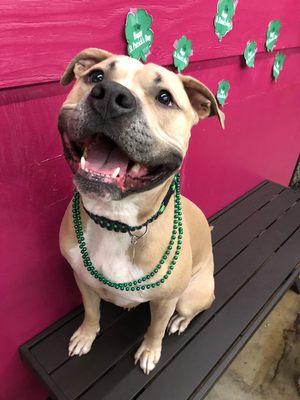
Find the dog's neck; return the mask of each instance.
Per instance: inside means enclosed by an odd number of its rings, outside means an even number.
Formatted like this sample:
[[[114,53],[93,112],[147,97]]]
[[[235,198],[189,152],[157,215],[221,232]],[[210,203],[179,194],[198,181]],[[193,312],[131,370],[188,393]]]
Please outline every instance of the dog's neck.
[[[129,195],[128,197],[118,201],[111,201],[100,198],[93,198],[81,193],[82,202],[85,208],[90,212],[97,215],[105,217],[109,219],[125,223],[132,226],[138,225],[144,222],[154,214],[158,209],[168,190],[173,178],[171,177],[164,182],[164,183],[153,189],[146,192]]]

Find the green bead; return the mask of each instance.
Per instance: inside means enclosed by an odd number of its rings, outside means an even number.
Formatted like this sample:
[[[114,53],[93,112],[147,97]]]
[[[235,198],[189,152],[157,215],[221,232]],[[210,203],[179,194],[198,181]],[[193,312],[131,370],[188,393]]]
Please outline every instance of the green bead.
[[[151,272],[150,275],[152,277],[155,275],[154,272]]]
[[[142,279],[138,279],[137,282],[140,283],[142,282]]]
[[[121,285],[120,290],[124,291],[124,287],[122,286]]]
[[[132,282],[128,282],[128,285],[131,286],[132,286]]]
[[[163,277],[161,280],[160,278],[160,283],[164,283],[165,281],[165,279]]]
[[[172,271],[170,270],[168,270],[167,273],[169,275],[171,275]]]
[[[152,286],[150,287],[155,288],[156,285],[154,283],[150,285]]]
[[[175,269],[174,268],[174,265],[170,265],[169,268],[171,270]]]
[[[131,289],[128,287],[126,287],[125,290],[128,291]]]
[[[159,281],[155,283],[156,286],[160,286],[160,281]]]
[[[172,250],[172,245],[169,244],[167,248],[168,250]]]
[[[147,280],[151,278],[151,275],[149,274],[147,274],[146,277]]]
[[[158,272],[158,268],[157,267],[154,269],[154,273],[157,273]]]
[[[131,291],[135,291],[135,287],[131,287],[130,291],[131,289]]]
[[[141,290],[145,290],[145,286],[143,284],[141,287]]]
[[[167,256],[165,255],[163,255],[162,259],[165,260],[167,260]]]
[[[146,281],[146,277],[144,277],[146,276],[142,277],[142,281]]]
[[[151,285],[149,284],[147,284],[146,287],[148,289],[150,289]]]
[[[140,289],[139,285],[138,287],[137,285],[136,290],[139,291]]]
[[[175,254],[173,258],[175,259],[173,260],[178,260],[178,256],[176,255]]]
[[[135,281],[137,280],[133,281],[133,285],[137,285],[137,281]]]

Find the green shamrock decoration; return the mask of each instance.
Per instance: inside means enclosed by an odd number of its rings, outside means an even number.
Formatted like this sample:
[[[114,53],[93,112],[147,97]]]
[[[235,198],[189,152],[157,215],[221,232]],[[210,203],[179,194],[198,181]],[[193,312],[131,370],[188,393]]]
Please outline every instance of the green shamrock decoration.
[[[126,19],[125,30],[125,34],[128,45],[127,48],[128,54],[129,56],[138,60],[141,59],[145,62],[147,61],[147,55],[149,54],[150,48],[152,44],[154,36],[152,29],[151,31],[152,17],[143,9],[137,9],[139,10],[129,12]]]
[[[285,60],[285,55],[281,53],[277,53],[277,54],[274,61],[273,68],[273,77],[276,82],[280,73],[283,68]]]
[[[238,1],[230,0],[219,0],[218,3],[217,8],[217,12],[214,20],[215,32],[218,37],[219,41],[221,41],[224,36],[230,31],[231,31],[233,26],[232,21],[232,19],[234,15],[237,2]]]
[[[182,36],[179,40],[175,41],[174,45],[175,49],[173,53],[174,66],[176,67],[179,73],[181,72],[187,67],[189,63],[189,58],[191,54],[192,56],[192,42],[189,40],[184,36]]]
[[[257,51],[257,43],[254,41],[248,41],[246,47],[244,51],[244,58],[247,66],[250,67],[254,67],[255,56]]]
[[[278,39],[280,30],[281,28],[281,22],[278,20],[274,20],[269,23],[267,32],[266,43],[266,48],[268,52],[269,52],[273,51]]]
[[[217,95],[217,99],[220,105],[224,106],[225,102],[227,98],[229,89],[230,89],[230,85],[228,81],[224,80],[223,80],[218,83]]]

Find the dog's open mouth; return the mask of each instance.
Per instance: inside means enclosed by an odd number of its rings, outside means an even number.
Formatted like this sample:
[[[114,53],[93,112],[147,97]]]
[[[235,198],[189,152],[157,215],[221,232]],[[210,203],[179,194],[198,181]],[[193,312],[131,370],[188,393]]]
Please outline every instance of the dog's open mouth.
[[[139,163],[133,160],[110,139],[102,135],[97,134],[83,141],[74,141],[70,139],[68,133],[63,133],[63,140],[70,157],[68,157],[73,173],[79,174],[83,178],[87,179],[100,184],[113,185],[123,192],[128,191],[145,190],[161,182],[173,173],[179,165],[162,164],[151,166]]]

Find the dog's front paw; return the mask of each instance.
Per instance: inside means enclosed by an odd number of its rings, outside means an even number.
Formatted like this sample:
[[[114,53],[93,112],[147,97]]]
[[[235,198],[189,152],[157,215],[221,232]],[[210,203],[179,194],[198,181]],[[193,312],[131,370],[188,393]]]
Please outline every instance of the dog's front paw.
[[[100,329],[99,327],[90,327],[83,323],[74,333],[70,339],[68,351],[70,357],[75,355],[79,355],[80,356],[89,352],[91,348],[92,344],[96,337]]]
[[[158,348],[151,348],[153,347],[147,345],[145,339],[135,354],[134,359],[135,357],[135,363],[136,365],[139,361],[139,364],[144,373],[148,375],[155,367],[159,360],[161,355],[161,346]]]

